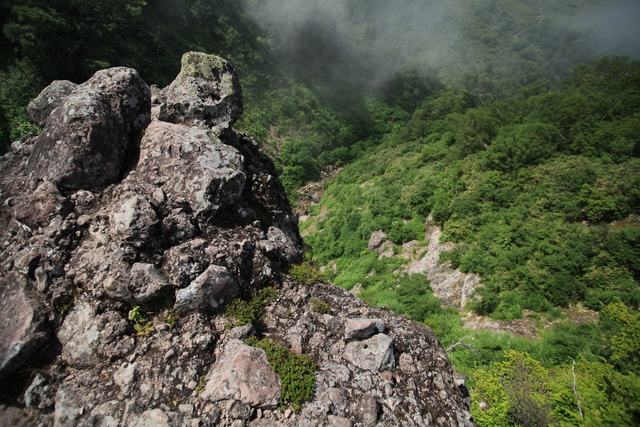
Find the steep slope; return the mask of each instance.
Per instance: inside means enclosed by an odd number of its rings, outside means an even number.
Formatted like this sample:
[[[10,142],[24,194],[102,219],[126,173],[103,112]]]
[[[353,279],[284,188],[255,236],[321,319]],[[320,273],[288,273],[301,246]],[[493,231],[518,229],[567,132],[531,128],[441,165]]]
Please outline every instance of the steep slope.
[[[454,372],[439,342],[428,328],[380,308],[372,308],[340,288],[320,283],[307,285],[293,281],[286,269],[302,257],[302,240],[273,163],[249,136],[233,131],[232,126],[242,111],[241,89],[235,72],[227,60],[193,52],[183,55],[181,74],[166,89],[150,89],[133,69],[121,67],[100,71],[82,85],[58,82],[48,87],[29,108],[44,128],[40,135],[23,138],[1,161],[2,278],[0,282],[0,316],[8,320],[1,325],[0,376],[2,380],[0,420],[4,424],[42,425],[267,426],[290,425],[413,425],[438,424],[472,426],[464,380]],[[307,360],[302,365],[315,367],[313,393],[298,401],[300,364],[284,372],[260,346],[284,349],[287,360]],[[252,314],[244,316],[239,308],[253,306]]]

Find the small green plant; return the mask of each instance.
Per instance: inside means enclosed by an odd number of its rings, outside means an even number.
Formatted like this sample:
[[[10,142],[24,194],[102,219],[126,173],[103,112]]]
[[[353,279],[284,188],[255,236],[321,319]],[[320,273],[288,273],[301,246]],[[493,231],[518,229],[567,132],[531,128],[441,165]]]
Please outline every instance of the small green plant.
[[[276,298],[278,291],[275,287],[268,287],[263,289],[248,301],[240,299],[233,300],[225,307],[224,316],[235,320],[226,325],[229,327],[241,326],[245,324],[252,323],[259,320],[263,317],[263,313],[265,305]]]
[[[69,303],[67,304],[63,304],[57,305],[55,306],[55,310],[61,314],[66,314],[70,309],[71,308],[71,304]]]
[[[269,339],[257,340],[254,336],[245,341],[250,345],[263,349],[267,355],[267,360],[279,377],[282,386],[281,399],[281,406],[290,406],[295,412],[299,412],[302,403],[311,399],[315,390],[316,380],[315,374],[316,370],[316,364],[311,358],[305,355],[298,355],[285,347],[276,343]]]
[[[149,334],[155,330],[151,322],[145,319],[140,312],[140,306],[132,306],[132,309],[129,313],[129,320],[132,321],[136,336],[145,336]]]
[[[310,301],[312,306],[312,311],[317,313],[324,314],[330,314],[331,312],[331,308],[327,302],[326,304],[326,302],[316,298],[312,298]]]
[[[205,390],[206,386],[206,376],[202,375],[204,376],[200,376],[198,385],[196,386],[195,391],[198,394],[202,393]]]
[[[174,326],[180,318],[180,312],[177,310],[173,309],[169,309],[164,313],[167,313],[158,317],[158,321],[159,320],[172,326]]]
[[[292,265],[289,272],[294,280],[307,284],[315,282],[321,282],[326,281],[325,277],[315,266],[308,262],[303,262],[299,264]]]

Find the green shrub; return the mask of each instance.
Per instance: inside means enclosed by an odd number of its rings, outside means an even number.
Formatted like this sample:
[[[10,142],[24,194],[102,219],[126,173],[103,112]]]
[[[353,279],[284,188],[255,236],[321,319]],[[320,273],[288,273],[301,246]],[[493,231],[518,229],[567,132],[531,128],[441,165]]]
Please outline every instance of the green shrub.
[[[315,312],[322,314],[330,314],[331,312],[331,308],[327,302],[326,304],[326,302],[316,298],[312,298],[310,302],[311,302],[312,307],[312,311]]]
[[[275,287],[266,287],[257,293],[255,296],[248,300],[238,299],[232,301],[227,305],[223,314],[226,317],[236,319],[227,325],[231,327],[239,326],[255,322],[261,319],[263,315],[264,308],[268,302],[272,301],[276,298],[278,291]]]
[[[282,386],[281,399],[281,406],[290,405],[297,413],[300,409],[302,403],[311,399],[315,390],[316,380],[315,374],[316,370],[316,364],[311,358],[305,355],[297,355],[285,347],[276,343],[269,339],[258,340],[252,337],[247,342],[247,344],[263,349],[267,355],[267,359],[270,364],[279,377]]]
[[[309,284],[315,282],[323,282],[327,280],[322,273],[312,264],[308,262],[302,262],[302,263],[291,266],[289,272],[294,280],[301,282],[305,284]]]

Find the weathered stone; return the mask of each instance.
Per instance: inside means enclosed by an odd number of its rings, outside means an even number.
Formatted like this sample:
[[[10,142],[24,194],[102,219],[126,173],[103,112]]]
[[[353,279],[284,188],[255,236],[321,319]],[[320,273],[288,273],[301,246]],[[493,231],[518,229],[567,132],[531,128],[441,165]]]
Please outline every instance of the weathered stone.
[[[114,211],[111,217],[111,227],[110,232],[112,236],[131,244],[136,247],[141,247],[148,243],[157,231],[160,222],[155,211],[149,202],[143,197],[139,195],[134,195],[121,202]]]
[[[258,247],[262,249],[266,253],[270,255],[274,255],[287,260],[287,262],[292,263],[299,259],[301,252],[296,246],[290,237],[277,227],[272,226],[269,227],[266,240],[262,240],[258,242]]]
[[[48,166],[40,163],[33,138],[26,138],[0,160],[1,189],[0,222],[4,283],[22,290],[35,301],[44,298],[42,318],[53,319],[58,326],[59,341],[52,340],[31,360],[26,352],[21,372],[36,368],[43,375],[34,379],[12,374],[12,400],[24,399],[33,425],[119,426],[123,425],[222,426],[271,425],[303,426],[365,424],[374,422],[380,427],[428,425],[442,420],[453,426],[472,426],[464,386],[458,387],[447,356],[430,329],[382,308],[371,307],[342,289],[318,282],[310,286],[293,283],[285,267],[302,254],[302,239],[274,165],[251,137],[225,128],[231,115],[215,120],[192,118],[188,107],[180,125],[156,121],[144,132],[137,165],[135,151],[110,185],[69,192],[67,187],[47,177]],[[249,294],[272,284],[278,288],[277,298],[267,304],[256,332],[317,361],[316,388],[311,401],[302,403],[300,412],[265,410],[278,404],[280,385],[262,350],[250,348],[235,339],[250,336],[252,326],[226,331],[227,317],[210,314],[239,289]],[[70,98],[81,100],[76,109],[85,110],[88,92],[113,92],[106,83],[103,88],[84,86],[65,98],[48,118],[46,128],[59,129],[62,107],[73,109]],[[136,337],[127,314],[133,306],[155,329]],[[112,121],[103,96],[97,98],[94,121]],[[332,308],[331,316],[310,312],[310,300],[319,298]],[[51,148],[57,158],[79,158],[62,143]],[[177,314],[161,298],[178,288]],[[393,370],[393,359],[385,355],[385,336],[388,350],[400,354],[400,369]],[[154,106],[167,102],[164,90],[154,90]],[[0,425],[13,408],[0,407]],[[39,167],[27,169],[30,154],[35,151],[32,161]],[[372,321],[374,337],[368,326],[356,324]],[[67,200],[73,204],[73,212],[63,207]],[[119,106],[122,100],[117,96],[111,100]]]
[[[371,236],[368,245],[368,250],[373,251],[377,250],[384,241],[386,240],[387,236],[382,230],[378,230],[371,234]]]
[[[73,206],[60,192],[52,183],[47,181],[41,184],[31,193],[26,196],[23,202],[17,204],[14,210],[15,218],[21,222],[31,227],[48,225],[51,215],[57,214],[64,217],[73,210]]]
[[[135,263],[131,268],[131,285],[133,296],[130,302],[138,304],[148,302],[162,295],[168,289],[172,287],[162,276],[159,270],[153,264],[145,263]]]
[[[42,374],[38,373],[29,386],[24,395],[24,402],[26,407],[47,410],[53,408],[56,390],[49,384],[47,380]]]
[[[209,130],[199,129],[158,121],[154,121],[147,129],[141,143],[140,161],[134,175],[144,181],[161,185],[165,194],[171,198],[181,198],[187,201],[196,216],[204,214],[215,214],[220,207],[232,204],[240,197],[246,182],[243,163],[244,159],[237,149],[224,144]]]
[[[332,415],[328,415],[328,420],[329,426],[336,427],[349,427],[353,426],[353,422],[350,420],[346,418],[338,416]]]
[[[124,356],[133,346],[133,339],[122,339],[129,329],[129,324],[120,313],[110,311],[98,315],[89,302],[80,300],[72,309],[65,319],[58,333],[58,338],[63,345],[62,356],[65,361],[74,366],[81,367],[87,367],[98,363],[102,357],[111,357]]]
[[[280,398],[281,388],[279,379],[267,361],[264,350],[249,346],[238,340],[230,340],[219,360],[213,366],[206,377],[207,385],[200,397],[205,400],[216,401],[227,399],[234,399],[258,408],[275,408]]]
[[[384,332],[385,326],[384,321],[377,319],[347,319],[345,323],[345,339],[364,339],[369,338],[375,334]]]
[[[404,372],[411,374],[415,373],[417,370],[412,357],[409,353],[402,353],[399,358],[399,368]]]
[[[29,160],[28,167],[32,180],[48,180],[65,189],[77,189],[94,187],[110,183],[116,180],[120,174],[129,148],[131,135],[141,131],[148,124],[150,113],[150,90],[135,70],[122,67],[99,71],[89,80],[76,88],[71,94],[64,98],[58,107],[53,110],[44,129],[36,141],[33,152]]]
[[[148,410],[144,412],[139,416],[132,420],[129,425],[133,427],[172,427],[169,416],[165,412],[160,409],[156,409]]]
[[[233,277],[225,267],[211,265],[186,288],[179,290],[176,294],[176,301],[174,308],[182,312],[189,312],[198,310],[211,312],[216,310],[227,301],[237,295],[239,290],[237,283]]]
[[[379,408],[378,403],[375,398],[370,394],[365,394],[361,399],[358,406],[360,414],[360,418],[364,426],[374,426],[378,422],[379,416]]]
[[[160,107],[159,120],[175,123],[181,123],[195,126],[218,127],[228,130],[243,112],[241,89],[235,70],[227,61],[219,57],[196,52],[186,52],[182,58],[181,72],[165,91],[166,104]]]
[[[393,350],[393,342],[392,338],[384,334],[377,334],[371,338],[363,341],[357,341],[351,342],[346,346],[343,357],[352,363],[362,369],[376,371],[392,370],[395,364]]]
[[[78,85],[67,80],[54,80],[51,84],[41,91],[39,95],[28,104],[27,110],[32,119],[41,127],[44,127],[50,114]]]
[[[0,279],[0,318],[4,320],[0,324],[0,375],[0,379],[3,379],[12,373],[31,357],[49,338],[50,332],[43,307],[34,296],[30,294],[26,280],[20,275],[12,273]]]

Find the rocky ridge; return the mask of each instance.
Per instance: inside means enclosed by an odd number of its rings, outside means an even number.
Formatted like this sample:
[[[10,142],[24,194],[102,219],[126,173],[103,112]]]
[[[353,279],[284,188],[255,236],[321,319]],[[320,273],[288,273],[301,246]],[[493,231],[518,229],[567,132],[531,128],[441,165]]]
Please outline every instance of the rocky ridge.
[[[323,283],[303,284],[291,280],[286,268],[301,259],[304,245],[274,165],[252,138],[231,128],[242,112],[241,88],[233,67],[222,58],[193,52],[183,55],[181,75],[166,89],[149,88],[134,70],[122,67],[99,71],[86,83],[54,82],[28,107],[33,118],[44,128],[40,135],[22,138],[1,160],[0,255],[0,312],[2,316],[0,352],[0,421],[6,425],[143,426],[243,426],[472,425],[463,378],[454,372],[439,342],[428,328],[380,308],[371,307],[341,289]],[[243,342],[249,336],[266,337],[315,361],[317,383],[313,397],[296,412],[280,407],[282,382],[266,359],[265,352]],[[221,311],[232,298],[249,298],[265,286],[278,288],[276,297],[266,305],[262,320],[232,329]],[[314,309],[314,301],[321,301],[329,308],[322,313]]]

